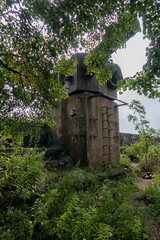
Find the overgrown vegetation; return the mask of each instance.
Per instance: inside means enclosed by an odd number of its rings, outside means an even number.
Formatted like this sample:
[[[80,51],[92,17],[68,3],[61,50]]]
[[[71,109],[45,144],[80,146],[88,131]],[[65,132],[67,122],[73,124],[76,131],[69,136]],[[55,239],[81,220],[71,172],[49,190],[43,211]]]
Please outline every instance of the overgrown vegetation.
[[[129,114],[128,118],[129,120],[130,121],[134,123],[135,129],[138,133],[139,137],[139,141],[131,144],[127,146],[122,146],[122,155],[123,159],[128,160],[128,162],[132,161],[134,162],[138,162],[140,167],[142,171],[150,171],[155,172],[160,170],[160,143],[156,143],[156,139],[158,139],[159,135],[159,130],[152,129],[149,125],[149,121],[146,120],[146,112],[144,106],[142,106],[140,102],[136,100],[133,100],[129,106],[129,108],[133,111],[134,115]]]
[[[156,221],[159,225],[160,223],[160,167],[160,150],[159,135],[159,130],[157,131],[149,127],[149,122],[145,118],[146,113],[144,108],[139,101],[134,101],[129,105],[130,109],[134,110],[134,114],[138,114],[138,117],[134,115],[129,115],[129,121],[133,121],[136,130],[138,130],[139,136],[139,142],[134,143],[127,146],[122,146],[122,153],[121,160],[124,164],[128,166],[132,163],[138,163],[138,167],[136,170],[138,174],[142,174],[144,172],[148,172],[153,174],[150,176],[155,176],[151,185],[146,189],[141,199],[145,202],[148,207],[147,211],[153,216],[155,217]]]
[[[88,73],[92,74],[96,73],[101,84],[109,80],[114,71],[111,57],[111,53],[124,46],[127,40],[140,30],[138,18],[143,17],[143,33],[150,41],[150,46],[146,49],[147,63],[143,66],[143,70],[132,77],[121,81],[121,85],[124,91],[128,88],[150,97],[159,97],[159,37],[159,1],[155,0],[133,1],[97,1],[92,0],[74,1],[60,1],[0,0],[0,50],[0,132],[2,137],[1,142],[1,148],[14,145],[13,136],[19,148],[21,144],[21,136],[16,134],[23,121],[32,122],[38,126],[44,122],[51,122],[48,111],[48,107],[58,108],[61,99],[67,97],[59,77],[59,73],[69,76],[74,73],[77,60],[74,55],[80,48],[84,48],[88,54],[85,60],[87,67]],[[48,172],[43,163],[44,153],[32,151],[25,153],[20,150],[1,154],[0,159],[0,240],[10,240],[49,239],[90,239],[95,240],[112,239],[149,239],[145,229],[144,212],[130,203],[130,197],[136,189],[134,182],[133,174],[122,177],[118,180],[108,180],[106,172],[110,171],[110,167],[97,170],[76,168],[68,170]],[[130,167],[130,161],[135,159],[140,162],[141,169],[156,171],[157,175],[153,184],[146,193],[146,198],[155,214],[159,212],[159,177],[158,170],[159,164],[160,146],[151,144],[149,137],[134,145],[127,147],[123,157],[123,163]],[[8,142],[4,141],[7,133]],[[27,115],[26,106],[30,109]],[[28,130],[27,134],[30,133],[30,128],[24,128]]]
[[[154,129],[149,126],[149,121],[146,120],[146,112],[144,106],[141,105],[140,101],[134,100],[132,100],[131,105],[130,103],[129,107],[134,113],[134,115],[129,114],[128,119],[130,121],[132,121],[135,126],[135,130],[138,131],[139,136],[140,140],[138,144],[137,145],[137,151],[138,149],[140,150],[135,152],[136,154],[143,153],[144,153],[145,163],[146,164],[147,164],[148,158],[148,154],[149,148],[153,143],[156,137],[158,137],[158,132]],[[136,116],[137,115],[139,116]]]
[[[0,163],[0,219],[0,233],[1,239],[7,240],[12,239],[38,239],[40,233],[48,239],[97,239],[135,239],[148,239],[146,233],[144,226],[143,216],[140,214],[140,210],[135,209],[133,205],[129,204],[129,200],[131,196],[136,189],[133,178],[129,176],[119,179],[119,181],[106,179],[100,180],[98,173],[108,171],[103,169],[96,170],[75,168],[72,170],[65,170],[61,171],[57,170],[50,172],[44,168],[43,161],[43,153],[36,153],[32,151],[25,154],[21,152],[17,152],[13,154],[2,156]]]
[[[142,171],[150,171],[157,173],[154,182],[146,191],[143,201],[149,204],[149,208],[159,221],[160,203],[159,195],[160,189],[160,144],[153,144],[149,146],[147,154],[147,164],[144,157],[145,151],[141,146],[141,141],[129,146],[125,146],[121,157],[121,163],[117,165],[100,166],[96,169],[73,167],[69,169],[65,168],[61,171],[55,168],[49,171],[45,168],[44,161],[44,152],[38,153],[32,149],[26,153],[19,148],[13,153],[1,153],[0,164],[0,238],[6,240],[13,239],[17,240],[22,239],[40,239],[40,235],[44,239],[74,239],[93,239],[97,240],[110,239],[112,240],[117,239],[138,239],[149,239],[149,234],[146,229],[145,218],[146,207],[134,205],[131,200],[134,193],[137,189],[137,174]],[[125,167],[128,169],[126,173],[118,178],[111,180],[106,176]],[[134,169],[130,166],[131,162],[136,160],[139,164],[138,170]]]
[[[124,151],[121,157],[123,162],[124,163],[129,165],[133,162],[134,162],[138,163],[138,167],[135,168],[135,171],[140,175],[143,173],[148,172],[152,174],[153,175],[154,173],[154,176],[152,184],[146,189],[142,199],[146,204],[148,206],[148,210],[149,214],[153,215],[158,223],[159,225],[160,223],[160,143],[151,143],[153,144],[148,147],[147,157],[148,161],[146,162],[145,154],[145,150],[142,145],[141,140],[140,142],[132,144],[123,148],[126,149],[122,151]]]
[[[157,218],[159,225],[160,223],[160,171],[155,177],[155,178],[152,185],[146,190],[146,194],[145,196],[147,201],[148,201],[150,209],[150,212]]]
[[[144,144],[144,138],[140,137],[140,141],[129,146],[123,146],[123,151],[121,155],[121,163],[113,165],[100,166],[96,168],[81,168],[77,166],[66,165],[63,169],[52,168],[49,172],[44,164],[45,152],[38,153],[33,149],[27,149],[27,153],[20,147],[20,143],[14,152],[6,152],[2,151],[6,146],[1,145],[0,168],[0,239],[7,240],[36,240],[40,239],[49,240],[107,240],[129,240],[145,240],[150,239],[150,234],[146,224],[146,211],[155,216],[160,225],[160,220],[159,216],[160,210],[160,145],[151,140],[147,147],[147,153]],[[138,175],[144,171],[150,171],[156,175],[152,185],[144,192],[142,200],[146,202],[146,207],[143,203],[138,205],[133,202],[133,196],[137,190]],[[138,167],[132,167],[131,163],[137,161]],[[148,142],[150,137],[145,140]],[[20,141],[20,137],[16,138]]]
[[[139,163],[139,165],[142,171],[146,171],[157,172],[160,170],[160,143],[154,144],[148,147],[147,157],[148,161],[146,163],[146,154],[145,150],[141,141],[136,143],[135,143],[128,146],[124,147],[122,156],[125,158],[128,158],[129,161],[131,161]]]

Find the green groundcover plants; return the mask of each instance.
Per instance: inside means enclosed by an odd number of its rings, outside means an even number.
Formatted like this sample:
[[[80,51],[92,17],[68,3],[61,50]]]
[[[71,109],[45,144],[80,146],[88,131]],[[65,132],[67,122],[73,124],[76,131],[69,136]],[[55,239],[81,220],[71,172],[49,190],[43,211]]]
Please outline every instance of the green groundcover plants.
[[[151,212],[157,219],[159,224],[160,224],[160,173],[156,173],[158,174],[156,175],[154,180],[152,184],[146,191],[146,192],[145,196],[147,201],[148,201]]]
[[[129,200],[136,188],[134,184],[134,179],[128,176],[117,180],[111,180],[107,179],[100,180],[96,171],[91,169],[81,169],[76,167],[69,171],[64,169],[60,171],[56,169],[51,172],[44,167],[43,158],[44,153],[37,153],[32,150],[25,154],[20,151],[13,154],[1,156],[0,163],[0,239],[7,240],[53,239],[76,240],[93,240],[120,239],[129,240],[149,239],[144,227],[144,216],[141,211],[129,203]]]

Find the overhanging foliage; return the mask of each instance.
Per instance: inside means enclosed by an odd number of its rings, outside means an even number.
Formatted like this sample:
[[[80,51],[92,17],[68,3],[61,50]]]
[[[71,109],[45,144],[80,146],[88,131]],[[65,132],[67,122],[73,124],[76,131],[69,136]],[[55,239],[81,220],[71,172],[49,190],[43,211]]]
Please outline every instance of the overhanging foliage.
[[[8,113],[12,111],[15,107],[29,106],[35,114],[34,117],[40,116],[40,118],[45,119],[45,112],[48,107],[57,108],[59,100],[66,96],[62,85],[57,76],[58,72],[68,75],[72,73],[77,62],[73,56],[80,49],[85,49],[90,53],[87,57],[85,62],[90,73],[97,73],[97,77],[102,84],[109,79],[114,70],[112,64],[108,65],[107,62],[111,62],[110,58],[112,52],[121,47],[123,47],[128,38],[132,36],[139,30],[138,17],[142,17],[143,21],[143,32],[146,37],[150,39],[150,45],[147,51],[147,63],[143,66],[143,71],[130,78],[123,80],[122,83],[124,90],[128,87],[151,97],[155,97],[159,96],[160,72],[159,60],[160,54],[160,42],[159,33],[160,25],[159,0],[142,0],[144,1],[128,0],[124,1],[80,0],[75,1],[69,0],[62,1],[58,0],[0,0],[0,84],[1,116],[8,117]]]

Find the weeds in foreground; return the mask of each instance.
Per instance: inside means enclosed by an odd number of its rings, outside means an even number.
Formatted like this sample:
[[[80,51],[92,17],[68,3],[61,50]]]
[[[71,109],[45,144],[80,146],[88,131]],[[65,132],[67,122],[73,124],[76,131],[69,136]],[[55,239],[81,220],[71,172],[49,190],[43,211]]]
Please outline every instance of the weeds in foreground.
[[[60,171],[56,170],[52,172],[48,172],[44,167],[43,162],[43,153],[39,154],[31,152],[24,155],[19,152],[8,157],[2,156],[0,163],[0,169],[1,173],[0,178],[0,233],[1,239],[5,240],[38,239],[40,234],[52,239],[69,239],[78,240],[85,239],[90,240],[122,239],[126,240],[131,239],[135,240],[144,239],[148,239],[144,226],[144,219],[134,206],[128,203],[131,196],[136,189],[133,182],[133,178],[127,177],[116,180],[103,179],[103,182],[99,177],[98,172],[89,169],[85,169],[76,168],[71,171]],[[102,170],[107,172],[107,169]]]
[[[160,173],[158,173],[155,177],[151,186],[147,189],[145,193],[145,197],[149,205],[150,211],[157,219],[159,224],[160,224]]]
[[[141,145],[141,142],[137,142],[137,143],[132,144],[129,146],[127,146],[123,147],[123,152],[122,156],[121,161],[124,162],[129,165],[130,162],[135,162],[139,163],[139,168],[140,166],[141,171],[150,171],[154,173],[159,171],[160,169],[160,143],[150,145],[148,149],[147,156],[147,161],[146,163],[145,151]]]

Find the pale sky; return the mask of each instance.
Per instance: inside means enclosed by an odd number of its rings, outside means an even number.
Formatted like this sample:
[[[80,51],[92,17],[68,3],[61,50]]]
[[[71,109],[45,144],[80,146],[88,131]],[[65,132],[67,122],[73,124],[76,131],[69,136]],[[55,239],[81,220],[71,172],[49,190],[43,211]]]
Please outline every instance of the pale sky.
[[[113,59],[113,62],[118,64],[121,68],[124,79],[126,77],[132,76],[137,72],[142,70],[142,67],[146,61],[146,57],[145,54],[147,45],[148,46],[149,42],[147,39],[143,40],[143,34],[141,33],[137,33],[134,37],[129,40],[126,45],[127,45],[125,49],[116,50],[118,51],[112,55]],[[134,91],[127,91],[122,95],[118,96],[118,98],[128,103],[129,103],[134,99],[141,101],[142,104],[145,108],[147,113],[146,114],[146,118],[150,123],[150,127],[152,127],[156,129],[160,129],[160,125],[159,121],[160,117],[160,104],[159,99],[150,99],[146,97],[141,95],[141,96]],[[132,115],[132,113],[127,106],[126,106],[119,107],[120,129],[120,132],[135,133],[134,126],[133,124],[128,122],[128,118],[126,117],[131,113]]]

